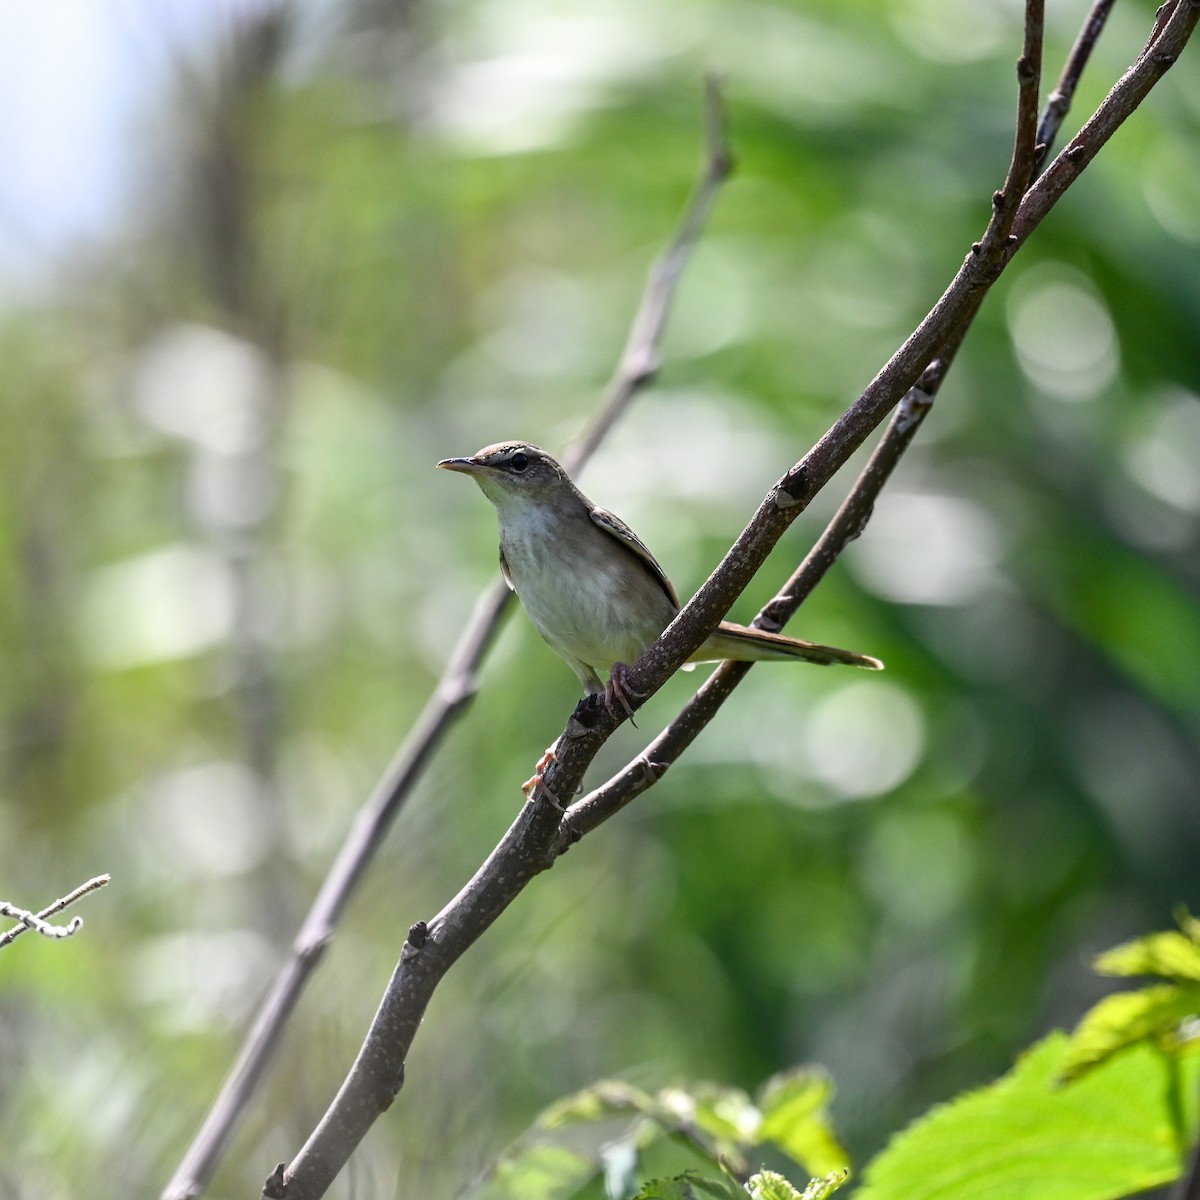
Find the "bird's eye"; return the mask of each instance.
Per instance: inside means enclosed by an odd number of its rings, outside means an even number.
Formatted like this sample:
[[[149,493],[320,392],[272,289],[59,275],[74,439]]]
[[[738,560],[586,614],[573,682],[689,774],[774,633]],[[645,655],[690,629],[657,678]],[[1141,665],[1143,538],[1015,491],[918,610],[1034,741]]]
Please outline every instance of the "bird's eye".
[[[518,452],[511,457],[509,464],[512,470],[519,473],[524,472],[527,468],[529,464],[528,456],[522,452]]]

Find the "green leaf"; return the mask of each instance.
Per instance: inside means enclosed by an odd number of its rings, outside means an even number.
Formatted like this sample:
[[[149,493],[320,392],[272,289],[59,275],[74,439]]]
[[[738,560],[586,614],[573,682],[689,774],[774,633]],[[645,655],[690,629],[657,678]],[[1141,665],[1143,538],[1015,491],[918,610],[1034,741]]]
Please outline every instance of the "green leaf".
[[[592,1122],[616,1115],[633,1114],[647,1118],[665,1132],[694,1130],[698,1144],[708,1146],[715,1160],[723,1155],[742,1158],[748,1145],[756,1143],[760,1116],[758,1109],[746,1094],[738,1089],[699,1084],[693,1088],[667,1087],[653,1094],[619,1080],[603,1080],[547,1108],[536,1121],[539,1129],[552,1131],[573,1123]]]
[[[602,1080],[547,1107],[539,1116],[536,1124],[540,1129],[553,1130],[572,1123],[593,1121],[619,1113],[639,1113],[657,1118],[661,1110],[658,1100],[646,1092],[620,1080]]]
[[[748,1147],[757,1142],[761,1115],[757,1107],[746,1093],[738,1089],[707,1084],[688,1089],[667,1089],[660,1093],[660,1101],[671,1110],[677,1120],[684,1119],[693,1124],[712,1141],[719,1155],[743,1160]]]
[[[1156,933],[1111,949],[1098,957],[1095,966],[1101,973],[1118,976],[1155,976],[1178,982],[1183,981],[1200,982],[1200,944],[1184,932],[1167,931]]]
[[[753,1176],[746,1184],[745,1190],[753,1200],[824,1200],[845,1182],[849,1174],[847,1170],[837,1170],[818,1178],[813,1178],[802,1194],[783,1176],[775,1172],[765,1170]]]
[[[1200,1016],[1200,988],[1187,988],[1164,984],[1135,991],[1112,995],[1099,1002],[1086,1014],[1072,1036],[1062,1071],[1064,1081],[1074,1080],[1119,1052],[1138,1042],[1149,1042],[1169,1051],[1190,1040],[1181,1027]]]
[[[702,1177],[690,1171],[671,1178],[650,1180],[633,1200],[698,1200],[702,1197],[708,1197],[714,1200],[744,1200],[745,1192],[729,1178],[718,1180]]]
[[[791,1184],[784,1176],[772,1171],[764,1170],[751,1177],[746,1184],[745,1190],[753,1200],[803,1200],[802,1193]]]
[[[844,1184],[850,1175],[849,1168],[830,1172],[821,1177],[811,1179],[803,1194],[802,1200],[824,1200]]]
[[[1010,1073],[991,1085],[937,1108],[903,1132],[867,1167],[857,1200],[982,1200],[1109,1200],[1167,1183],[1179,1175],[1181,1157],[1168,1103],[1162,1061],[1153,1049],[1140,1045],[1098,1067],[1066,1088],[1058,1085],[1071,1042],[1066,1034],[1056,1033],[1034,1046]],[[1184,1115],[1189,1127],[1194,1129],[1197,1055],[1184,1060],[1189,1111]]]
[[[825,1176],[831,1173],[849,1170],[849,1158],[833,1131],[826,1110],[833,1094],[833,1084],[825,1072],[814,1068],[800,1068],[771,1077],[760,1090],[758,1105],[762,1115],[758,1134],[759,1142],[775,1144],[813,1176]]]

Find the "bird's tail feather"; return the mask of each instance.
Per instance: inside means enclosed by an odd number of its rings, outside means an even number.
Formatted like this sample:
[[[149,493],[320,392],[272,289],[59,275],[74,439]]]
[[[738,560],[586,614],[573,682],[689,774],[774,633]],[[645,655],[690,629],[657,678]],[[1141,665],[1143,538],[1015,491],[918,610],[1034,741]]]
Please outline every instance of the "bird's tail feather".
[[[883,670],[883,663],[874,657],[842,649],[757,630],[723,621],[719,628],[692,657],[691,661],[700,662],[730,659],[745,661],[800,660],[821,665],[842,664],[873,670]]]

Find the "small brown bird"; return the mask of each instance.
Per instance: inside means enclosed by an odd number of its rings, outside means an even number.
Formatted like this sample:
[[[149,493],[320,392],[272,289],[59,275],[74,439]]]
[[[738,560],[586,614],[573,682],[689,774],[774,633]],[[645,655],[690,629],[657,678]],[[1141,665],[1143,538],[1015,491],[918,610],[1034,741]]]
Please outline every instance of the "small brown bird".
[[[500,540],[500,565],[506,582],[517,594],[540,635],[579,677],[588,696],[603,694],[610,708],[616,700],[629,712],[623,673],[655,641],[681,608],[675,589],[650,551],[622,520],[588,500],[553,457],[532,444],[510,441],[485,447],[472,456],[444,459],[436,466],[472,476],[497,510]],[[845,664],[875,670],[884,665],[874,657],[724,622],[688,661],[804,661],[819,664]]]

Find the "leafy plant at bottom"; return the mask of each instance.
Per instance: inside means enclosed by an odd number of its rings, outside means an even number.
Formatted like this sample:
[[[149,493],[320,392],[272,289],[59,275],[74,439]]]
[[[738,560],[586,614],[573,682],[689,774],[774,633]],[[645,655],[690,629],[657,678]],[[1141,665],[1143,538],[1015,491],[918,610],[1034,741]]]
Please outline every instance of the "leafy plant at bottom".
[[[1109,1200],[1170,1182],[1179,1176],[1186,1149],[1196,1136],[1200,1054],[1200,921],[1184,916],[1180,932],[1156,933],[1110,950],[1097,959],[1097,970],[1117,976],[1150,976],[1167,981],[1105,998],[1085,1015],[1073,1034],[1054,1033],[1033,1047],[1004,1078],[935,1109],[902,1133],[865,1169],[861,1200],[1021,1200]]]
[[[798,1068],[770,1078],[753,1098],[738,1089],[702,1084],[691,1088],[671,1087],[652,1092],[618,1080],[601,1081],[553,1105],[541,1114],[532,1128],[467,1196],[473,1200],[588,1200],[592,1197],[637,1197],[641,1200],[747,1197],[821,1200],[848,1176],[848,1158],[832,1129],[826,1112],[833,1088],[827,1075],[813,1068]],[[805,1192],[798,1191],[780,1174],[763,1171],[742,1185],[754,1165],[768,1154],[787,1156],[805,1175],[818,1176]]]

